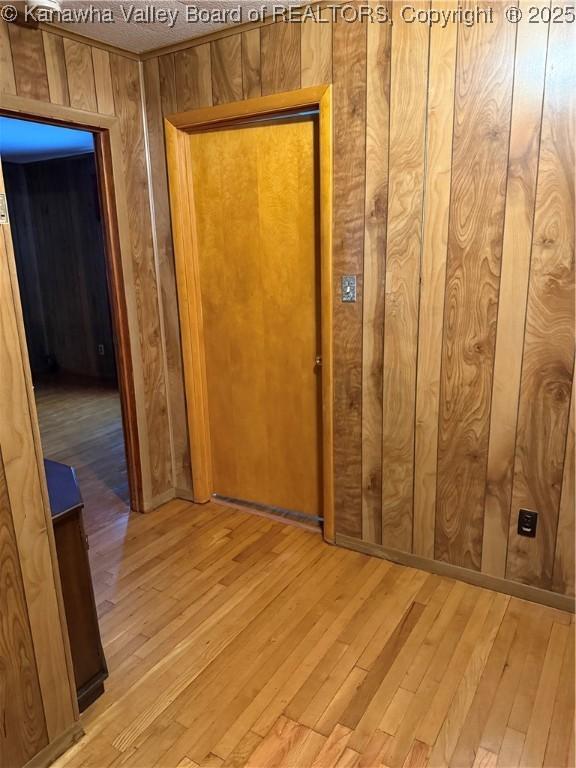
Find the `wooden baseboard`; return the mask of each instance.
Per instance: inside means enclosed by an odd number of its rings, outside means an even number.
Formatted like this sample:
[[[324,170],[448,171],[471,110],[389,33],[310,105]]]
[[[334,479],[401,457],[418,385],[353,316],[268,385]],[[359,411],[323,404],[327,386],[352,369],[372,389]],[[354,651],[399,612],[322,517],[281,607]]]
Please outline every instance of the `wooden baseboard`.
[[[152,511],[172,500],[177,497],[177,495],[174,488],[170,488],[163,493],[153,497],[150,499],[145,499],[142,510],[143,513],[147,513]]]
[[[194,503],[194,499],[192,490],[180,488],[177,487],[175,490],[175,498],[182,499]]]
[[[180,488],[170,488],[163,493],[153,497],[150,499],[145,499],[143,505],[142,509],[133,511],[139,511],[143,513],[151,512],[166,503],[175,499],[181,499],[195,503],[193,496],[192,491]]]
[[[65,731],[58,737],[44,748],[25,764],[24,768],[47,768],[64,753],[84,736],[84,731],[81,725],[80,721],[76,721]]]
[[[575,614],[575,602],[574,598],[524,584],[478,572],[440,561],[432,560],[379,545],[362,541],[342,534],[335,534],[335,544],[366,554],[376,556],[398,564],[419,569],[440,575],[461,580],[476,586],[489,589],[529,601],[538,603]]]

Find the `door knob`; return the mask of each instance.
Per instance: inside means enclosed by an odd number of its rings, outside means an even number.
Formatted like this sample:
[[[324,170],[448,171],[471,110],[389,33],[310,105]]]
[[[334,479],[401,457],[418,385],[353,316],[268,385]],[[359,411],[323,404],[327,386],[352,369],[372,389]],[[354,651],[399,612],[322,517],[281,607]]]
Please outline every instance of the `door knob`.
[[[321,367],[322,365],[322,359],[321,355],[317,355],[315,358],[315,366],[317,367]]]

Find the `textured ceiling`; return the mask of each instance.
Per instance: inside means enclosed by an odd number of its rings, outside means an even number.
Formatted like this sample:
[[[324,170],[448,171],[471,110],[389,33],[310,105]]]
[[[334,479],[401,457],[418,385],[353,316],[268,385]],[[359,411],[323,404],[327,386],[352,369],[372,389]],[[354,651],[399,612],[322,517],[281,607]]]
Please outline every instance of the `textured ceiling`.
[[[71,11],[88,14],[92,8],[92,20],[60,23],[55,24],[74,32],[135,53],[141,53],[203,35],[243,22],[250,21],[249,13],[265,9],[270,14],[274,8],[302,5],[304,0],[285,0],[281,2],[258,0],[144,0],[129,0],[64,0],[62,7],[65,13]],[[195,13],[212,14],[208,20],[196,21],[188,20],[188,5]],[[175,20],[163,23],[159,15],[176,14]],[[225,12],[237,14],[221,20],[214,16]],[[135,17],[145,12],[153,18],[142,20]],[[106,16],[112,14],[113,23],[105,22]]]

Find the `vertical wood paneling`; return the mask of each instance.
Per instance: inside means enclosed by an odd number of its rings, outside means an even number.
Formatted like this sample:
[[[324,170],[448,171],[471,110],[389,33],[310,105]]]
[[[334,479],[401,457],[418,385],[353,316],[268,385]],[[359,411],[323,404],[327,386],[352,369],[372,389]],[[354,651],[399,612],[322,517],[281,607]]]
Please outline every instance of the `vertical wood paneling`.
[[[182,363],[178,315],[174,311],[177,305],[175,270],[170,217],[165,152],[159,59],[150,59],[143,64],[150,159],[150,176],[154,206],[154,221],[164,328],[165,351],[167,364],[167,381],[173,449],[174,483],[179,490],[191,493],[192,487]]]
[[[64,49],[68,79],[68,85],[71,107],[97,112],[97,101],[94,77],[94,73],[90,46],[65,37],[64,42]]]
[[[414,438],[419,290],[426,116],[429,28],[424,25],[412,26],[402,22],[400,5],[396,2],[393,6],[394,24],[392,42],[388,216],[386,259],[383,374],[382,485],[382,543],[389,547],[406,551],[412,551]],[[428,5],[423,2],[416,8],[424,8]]]
[[[504,213],[504,201],[509,137],[515,29],[499,12],[492,23],[459,28],[455,107],[451,204],[444,321],[438,457],[437,514],[435,536],[435,557],[451,563],[478,570],[481,564],[484,500],[492,378]]]
[[[211,62],[210,44],[206,43],[174,54],[175,66],[175,76],[178,110],[183,111],[212,105]]]
[[[43,43],[42,33],[39,29],[25,28],[19,25],[10,24],[8,28],[12,52],[12,57],[17,95],[43,101],[49,101],[50,97]]]
[[[50,101],[55,104],[70,105],[63,38],[59,35],[53,34],[42,31],[50,97]]]
[[[169,54],[158,58],[161,97],[163,114],[168,115],[177,111],[176,77],[175,62],[174,54]]]
[[[132,267],[135,284],[130,288],[134,291],[140,337],[140,348],[144,377],[144,387],[146,420],[145,433],[150,436],[151,489],[153,497],[163,494],[172,486],[170,441],[164,438],[170,434],[167,409],[166,387],[156,274],[152,236],[152,227],[148,194],[145,146],[138,62],[116,55],[111,55],[110,59],[115,108],[119,121],[122,144],[126,191],[130,206],[128,220],[132,251]],[[157,441],[156,435],[165,436]]]
[[[434,558],[438,425],[445,281],[450,199],[453,122],[454,112],[454,79],[457,43],[457,24],[452,24],[443,29],[436,25],[431,28],[428,91],[425,192],[423,218],[422,266],[419,317],[414,469],[414,505],[413,550],[416,555]],[[456,7],[457,2],[447,2],[434,8],[450,11]]]
[[[514,89],[502,258],[490,428],[490,437],[487,469],[482,557],[482,571],[503,578],[505,572],[517,419],[532,235],[548,32],[547,24],[530,24],[527,12],[518,28],[514,81]]]
[[[2,459],[0,454],[0,678],[2,682],[0,700],[0,764],[7,767],[24,765],[47,744],[48,740],[34,652],[11,511]]]
[[[114,102],[111,77],[109,53],[105,50],[92,47],[92,59],[98,111],[100,114],[114,115]]]
[[[520,394],[510,529],[506,574],[510,578],[546,588],[551,586],[574,359],[574,184],[576,101],[576,61],[570,54],[574,46],[574,31],[570,24],[551,25],[540,153],[524,349]],[[516,530],[518,509],[522,507],[539,511],[538,533],[534,540],[518,536]]]
[[[242,66],[243,92],[244,98],[251,98],[261,96],[261,52],[260,29],[256,28],[242,33]]]
[[[331,80],[334,84],[335,171],[334,280],[336,523],[338,531],[379,543],[381,522],[392,532],[383,542],[419,554],[502,575],[508,532],[504,484],[510,500],[511,459],[514,455],[515,425],[527,284],[528,257],[542,95],[546,25],[513,25],[505,22],[499,6],[494,8],[494,24],[433,26],[426,84],[427,29],[422,25],[338,24],[268,25],[242,33],[241,58],[243,98]],[[183,52],[159,58],[159,85],[163,114],[183,108],[176,98],[189,89],[185,67],[174,65]],[[237,54],[215,74],[215,43],[211,60],[204,58],[204,93],[228,88],[228,77],[238,82]],[[417,54],[395,59],[390,108],[384,52],[388,35],[407,41]],[[351,273],[358,276],[357,305],[340,304],[340,276]],[[408,185],[403,159],[413,150],[413,137],[419,136],[419,168]],[[383,294],[387,236],[397,243],[387,270],[387,293]],[[406,195],[387,194],[387,176],[392,171],[392,184]],[[570,530],[574,515],[563,512],[562,530]],[[382,481],[393,503],[380,504]],[[553,588],[571,590],[556,574]],[[516,29],[519,35],[516,66],[514,62]],[[441,7],[456,8],[456,0],[447,0]],[[500,255],[503,246],[502,282],[500,287]],[[393,385],[382,393],[382,379]],[[422,78],[413,77],[420,61]],[[390,116],[394,135],[387,137]],[[388,169],[388,150],[395,170]],[[333,73],[329,62],[333,42]],[[557,555],[569,561],[571,552]]]
[[[4,93],[16,94],[16,87],[8,27],[6,22],[0,20],[0,91]]]
[[[575,549],[576,541],[575,518],[575,478],[576,454],[575,450],[576,388],[573,380],[567,439],[564,461],[563,476],[553,573],[552,590],[572,596],[575,596]]]
[[[300,40],[301,25],[296,23],[278,22],[261,28],[261,71],[262,93],[264,95],[300,88],[301,62]]]
[[[215,40],[211,44],[212,80],[213,104],[221,104],[242,99],[243,95],[242,66],[242,39],[241,34],[237,34]]]
[[[321,21],[309,18],[304,21],[301,32],[301,87],[306,87],[328,83],[332,81],[332,33],[329,9],[323,9],[320,15]]]
[[[334,165],[333,172],[334,194],[333,264],[335,283],[333,320],[334,408],[334,495],[337,512],[336,527],[339,533],[360,537],[362,532],[361,491],[362,487],[361,444],[362,408],[362,331],[365,165],[366,80],[367,24],[341,22],[333,24],[333,97],[334,113],[337,117],[334,128]],[[341,303],[340,278],[348,274],[357,275],[357,303]]]
[[[9,225],[0,227],[0,371],[0,442],[7,489],[20,559],[21,571],[43,702],[48,738],[52,740],[63,733],[74,721],[74,715],[54,569],[56,565],[46,528],[50,521],[45,503],[38,463],[40,451],[39,440],[34,426],[36,417],[29,369],[25,360],[25,340],[19,296],[15,294],[16,278],[13,250]],[[0,167],[0,192],[5,191]]]
[[[386,229],[388,206],[388,172],[390,84],[391,27],[385,24],[368,25],[367,36],[366,166],[364,277],[362,349],[363,356],[362,373],[362,539],[380,544],[382,540],[382,381],[386,247]]]

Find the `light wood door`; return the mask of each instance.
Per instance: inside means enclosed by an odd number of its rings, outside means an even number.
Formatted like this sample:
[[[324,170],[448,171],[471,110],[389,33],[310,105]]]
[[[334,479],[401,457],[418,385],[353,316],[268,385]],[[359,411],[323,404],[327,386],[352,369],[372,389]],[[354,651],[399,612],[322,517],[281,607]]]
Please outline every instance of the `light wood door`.
[[[320,371],[315,361],[320,352],[319,301],[319,261],[317,252],[316,125],[313,119],[291,119],[190,134],[198,245],[214,492],[226,496],[321,516],[320,469]]]

